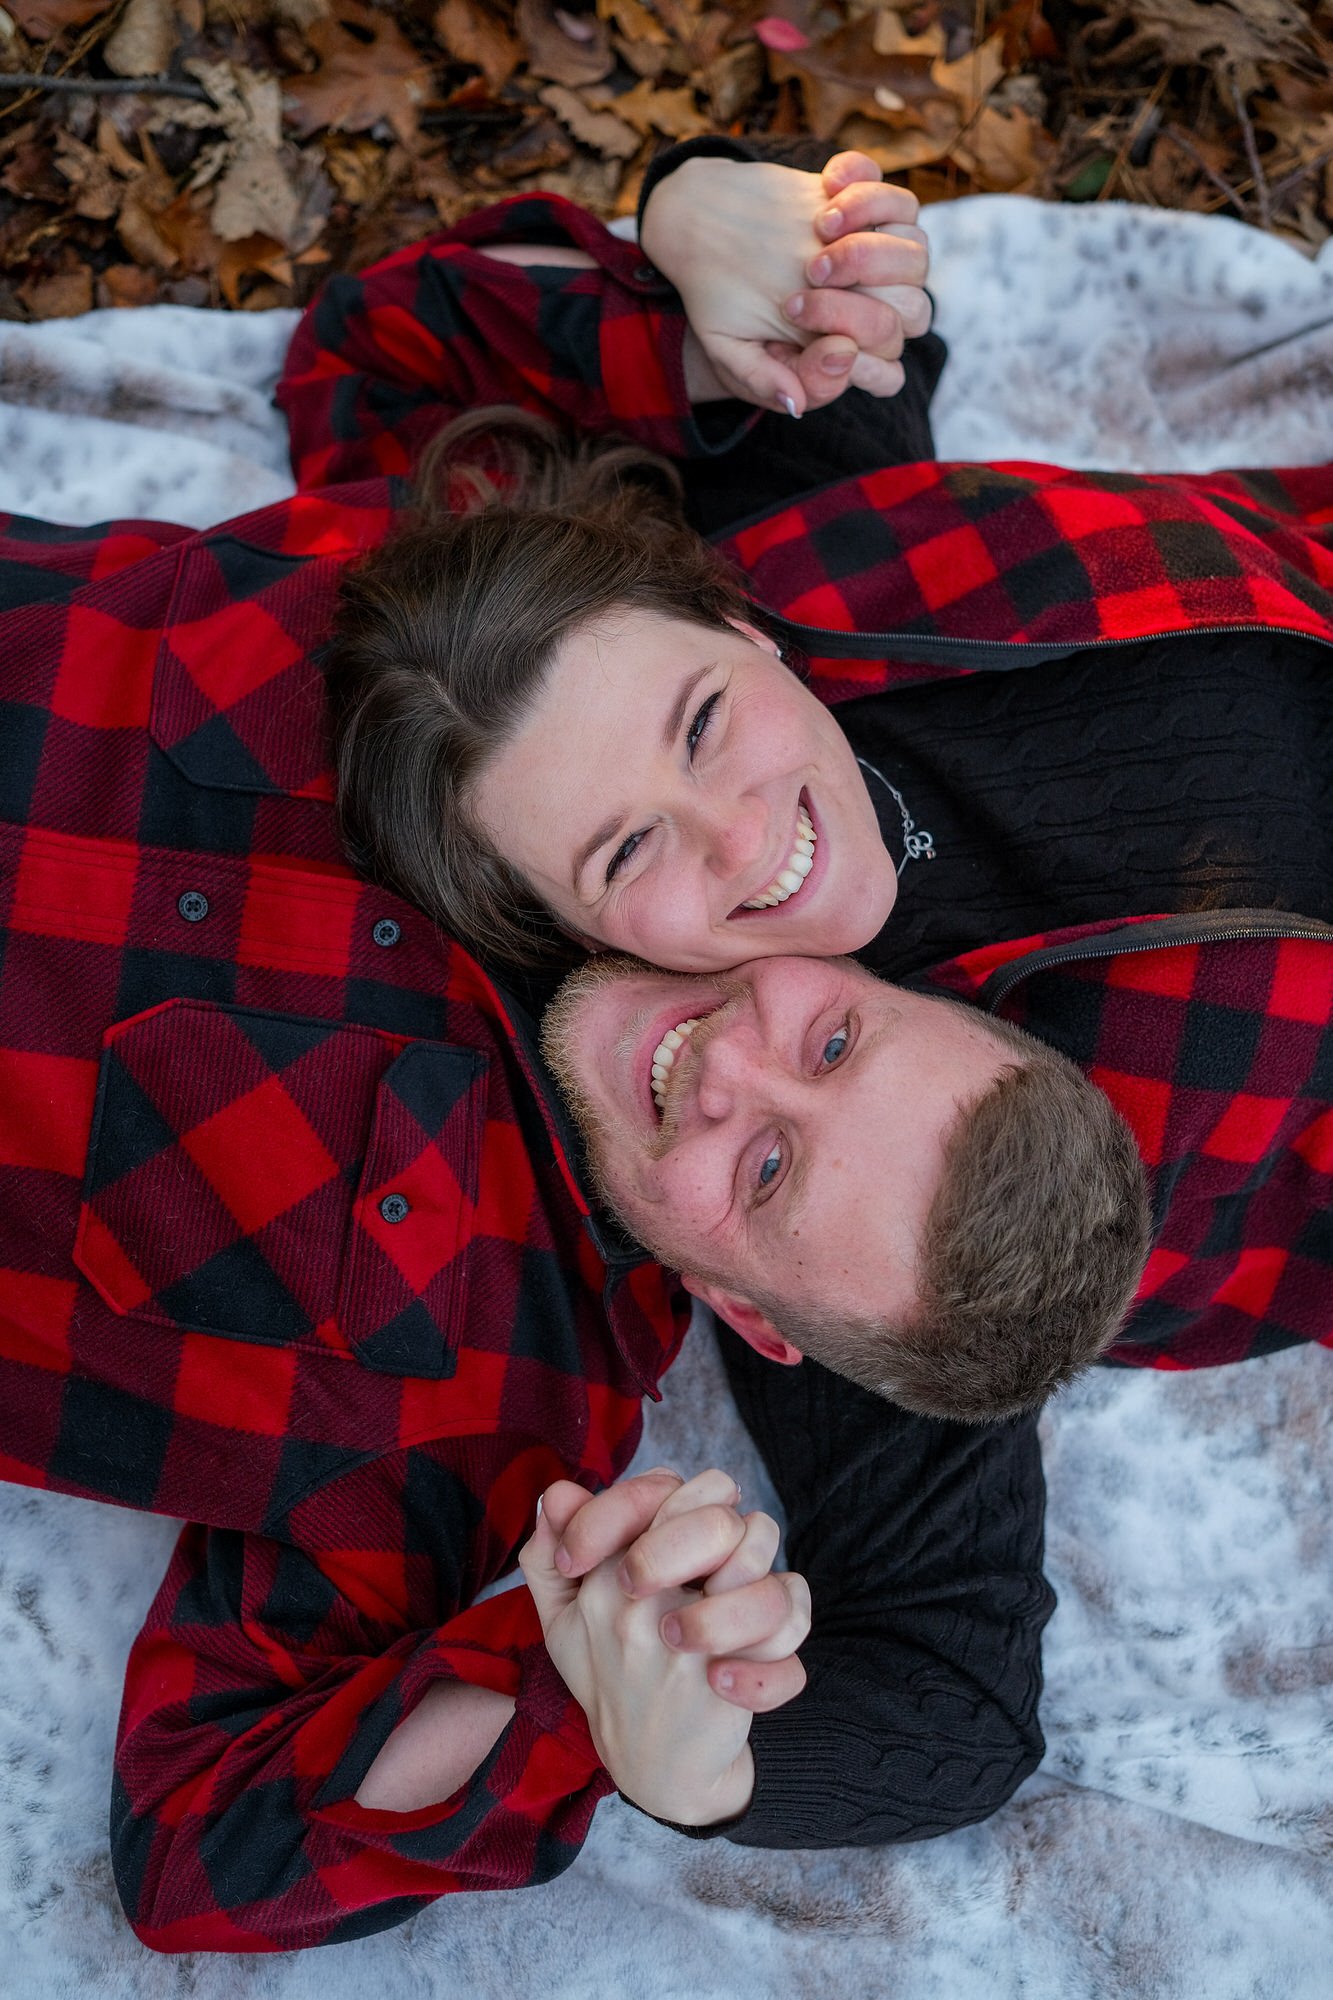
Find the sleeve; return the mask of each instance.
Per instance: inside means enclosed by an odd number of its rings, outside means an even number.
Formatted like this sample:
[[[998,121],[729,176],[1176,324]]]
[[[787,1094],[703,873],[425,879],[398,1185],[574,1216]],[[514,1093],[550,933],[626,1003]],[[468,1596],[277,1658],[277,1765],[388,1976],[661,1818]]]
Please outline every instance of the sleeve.
[[[888,1843],[932,1837],[984,1819],[1007,1800],[1044,1754],[1036,1710],[1041,1689],[1040,1637],[1056,1601],[1042,1574],[1044,1485],[1034,1419],[981,1428],[912,1417],[808,1360],[793,1369],[767,1364],[728,1333],[720,1332],[728,1373],[743,1417],[769,1468],[787,1516],[787,1562],[810,1581],[814,1625],[802,1653],[808,1685],[793,1702],[753,1722],[756,1790],[748,1814],[722,1830],[735,1842],[761,1847],[807,1848]]]
[[[298,1508],[291,1539],[188,1526],[128,1664],[117,1751],[111,1839],[117,1888],[136,1935],[158,1951],[266,1951],[342,1941],[394,1925],[446,1891],[518,1887],[552,1878],[573,1861],[610,1779],[600,1765],[582,1712],[549,1662],[531,1595],[520,1585],[475,1604],[476,1592],[507,1564],[530,1524],[532,1496],[564,1469],[550,1451],[533,1447],[514,1456],[478,1505],[478,1460],[492,1461],[494,1439],[418,1449],[336,1480]],[[437,1805],[403,1813],[361,1808],[354,1796],[384,1742],[431,1684],[446,1677],[513,1695],[516,1714],[466,1786]]]
[[[59,601],[85,583],[106,578],[193,535],[194,530],[156,521],[117,521],[88,526],[57,525],[29,516],[0,513],[0,613],[32,604]]]
[[[555,196],[520,196],[472,214],[450,230],[407,247],[358,274],[332,279],[297,327],[276,396],[290,424],[293,467],[302,488],[384,474],[406,474],[435,430],[461,412],[491,403],[517,403],[592,433],[613,430],[676,459],[726,450],[734,438],[697,426],[686,389],[682,348],[687,323],[676,291],[639,252],[575,205]],[[518,267],[487,257],[485,246],[536,242],[582,249],[594,259],[593,269]]]

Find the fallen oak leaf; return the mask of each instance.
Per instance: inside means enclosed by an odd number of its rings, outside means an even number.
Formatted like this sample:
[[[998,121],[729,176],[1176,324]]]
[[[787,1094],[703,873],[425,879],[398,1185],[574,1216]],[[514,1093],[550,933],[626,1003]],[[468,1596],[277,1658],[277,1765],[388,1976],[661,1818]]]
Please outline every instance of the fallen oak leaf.
[[[709,132],[711,122],[699,112],[690,85],[665,90],[655,88],[649,80],[643,78],[632,89],[617,96],[604,89],[586,93],[586,101],[596,109],[608,108],[643,137],[654,131],[679,140]]]
[[[60,129],[55,138],[55,167],[67,182],[74,197],[73,204],[74,213],[92,221],[108,221],[114,218],[120,205],[121,192],[106,158],[94,148],[85,144],[66,129]]]
[[[854,112],[891,123],[919,121],[922,105],[952,95],[932,78],[932,60],[925,55],[880,55],[874,48],[875,16],[864,15],[794,53],[769,51],[769,68],[776,82],[791,77],[799,83],[810,130],[820,138],[833,139],[845,119]]]
[[[603,21],[571,16],[544,0],[519,0],[515,22],[527,55],[528,66],[534,75],[572,88],[601,81],[611,70],[614,62],[608,25]],[[576,22],[581,32],[577,34],[568,31]]]
[[[292,262],[281,244],[261,234],[223,245],[216,264],[218,282],[224,297],[232,307],[243,307],[249,294],[242,292],[246,277],[265,278],[289,290],[295,280]]]
[[[669,45],[671,39],[666,28],[641,0],[597,0],[597,14],[601,20],[613,23],[628,41]]]
[[[433,30],[437,42],[455,59],[481,71],[492,94],[498,93],[523,59],[523,46],[488,8],[478,4],[478,0],[446,0],[435,12]]]
[[[562,85],[550,84],[539,91],[538,96],[556,115],[580,143],[588,146],[603,156],[625,160],[632,158],[639,151],[640,133],[610,109],[594,109],[576,92]]]
[[[305,138],[322,128],[362,132],[385,120],[405,146],[414,143],[418,133],[417,107],[431,94],[431,68],[389,17],[360,4],[360,0],[339,0],[335,14],[311,23],[305,37],[320,59],[314,73],[284,81],[283,102],[289,122]]]
[[[1027,192],[1036,184],[1056,145],[1038,121],[1016,104],[1005,112],[985,104],[952,150],[951,156],[983,192],[1010,193]]]
[[[91,310],[93,302],[93,283],[91,270],[84,267],[78,270],[33,280],[16,287],[18,295],[35,320],[44,320],[78,316]]]

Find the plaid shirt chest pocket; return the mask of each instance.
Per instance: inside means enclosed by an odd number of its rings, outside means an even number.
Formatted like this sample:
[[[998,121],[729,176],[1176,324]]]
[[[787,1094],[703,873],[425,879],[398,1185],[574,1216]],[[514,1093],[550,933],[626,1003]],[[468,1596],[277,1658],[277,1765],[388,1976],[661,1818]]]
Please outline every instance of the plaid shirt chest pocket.
[[[293,1015],[192,1001],[173,1001],[112,1027],[105,1039],[74,1261],[114,1311],[163,1325],[268,1344],[338,1351],[384,1373],[438,1378],[450,1374],[463,1318],[485,1113],[487,1060],[476,1051]]]

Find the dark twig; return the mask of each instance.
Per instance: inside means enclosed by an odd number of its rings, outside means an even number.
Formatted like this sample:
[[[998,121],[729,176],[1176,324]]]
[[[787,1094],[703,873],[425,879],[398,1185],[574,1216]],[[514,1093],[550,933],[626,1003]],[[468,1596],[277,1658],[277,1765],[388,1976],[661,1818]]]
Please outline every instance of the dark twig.
[[[161,78],[94,79],[20,72],[0,75],[0,93],[21,91],[110,95],[149,94],[172,96],[210,104],[214,101],[200,84]]]
[[[1170,78],[1170,71],[1164,69],[1149,97],[1144,101],[1126,133],[1097,198],[1098,202],[1109,199],[1115,184],[1122,174],[1131,153],[1155,112]]]
[[[1259,156],[1253,127],[1238,83],[1233,75],[1230,79],[1231,92],[1241,127],[1247,156],[1257,196],[1261,226],[1266,230],[1272,227],[1272,210],[1270,194]]]
[[[1237,190],[1212,168],[1187,135],[1174,126],[1164,126],[1163,135],[1169,138],[1189,156],[1213,185],[1239,213],[1242,219],[1246,219],[1245,206]]]

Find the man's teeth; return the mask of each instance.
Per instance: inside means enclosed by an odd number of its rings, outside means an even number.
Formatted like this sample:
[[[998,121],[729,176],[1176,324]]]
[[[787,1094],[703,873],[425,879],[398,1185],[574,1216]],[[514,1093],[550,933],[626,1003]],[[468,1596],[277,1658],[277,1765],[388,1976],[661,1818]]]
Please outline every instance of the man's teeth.
[[[695,1017],[683,1021],[668,1031],[655,1050],[652,1060],[652,1089],[655,1102],[660,1112],[664,1107],[667,1081],[677,1053],[698,1025],[701,1017]]]
[[[761,894],[744,902],[743,907],[753,909],[773,907],[786,901],[799,890],[812,869],[816,833],[804,806],[798,808],[795,845],[787,864]]]

